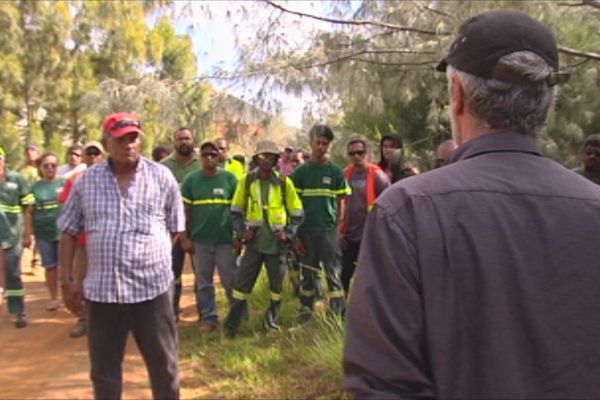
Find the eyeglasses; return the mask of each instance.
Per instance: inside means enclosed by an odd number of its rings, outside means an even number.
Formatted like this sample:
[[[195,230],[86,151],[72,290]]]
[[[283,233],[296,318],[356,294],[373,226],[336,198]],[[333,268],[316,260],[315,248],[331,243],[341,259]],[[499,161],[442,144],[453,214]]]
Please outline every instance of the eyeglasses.
[[[96,157],[100,155],[101,153],[101,151],[95,148],[90,148],[92,149],[88,149],[84,152],[86,156],[92,157]]]
[[[71,156],[81,157],[81,153],[71,152],[68,154]]]
[[[366,151],[364,150],[360,150],[358,151],[349,151],[348,154],[351,157],[355,156],[359,156],[361,157],[365,155],[366,153]]]
[[[213,152],[203,152],[205,153],[201,153],[201,157],[206,158],[214,158],[218,157],[218,154]]]
[[[141,123],[140,121],[130,120],[122,120],[115,122],[109,129],[110,131],[132,126],[140,129],[142,128]]]
[[[57,164],[53,163],[45,163],[40,165],[42,166],[40,167],[47,169],[52,168],[56,168],[57,166]]]

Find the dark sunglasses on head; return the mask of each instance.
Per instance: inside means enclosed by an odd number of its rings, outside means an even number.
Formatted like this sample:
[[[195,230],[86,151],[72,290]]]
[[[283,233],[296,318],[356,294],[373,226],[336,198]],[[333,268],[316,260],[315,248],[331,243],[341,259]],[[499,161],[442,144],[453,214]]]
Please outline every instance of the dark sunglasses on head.
[[[213,152],[203,152],[202,154],[201,152],[201,157],[206,158],[214,158],[218,157],[218,154]]]
[[[42,166],[40,167],[48,169],[49,168],[56,168],[57,164],[53,163],[44,163],[40,165]]]
[[[349,150],[348,155],[352,157],[355,156],[363,156],[367,153],[365,152],[367,151],[361,150],[357,151],[350,151]]]
[[[100,155],[101,154],[100,150],[99,150],[95,148],[90,148],[85,151],[85,155],[87,156],[96,157]]]
[[[127,127],[136,127],[140,129],[141,129],[141,123],[140,121],[128,120],[122,120],[115,122],[110,128],[111,131]]]

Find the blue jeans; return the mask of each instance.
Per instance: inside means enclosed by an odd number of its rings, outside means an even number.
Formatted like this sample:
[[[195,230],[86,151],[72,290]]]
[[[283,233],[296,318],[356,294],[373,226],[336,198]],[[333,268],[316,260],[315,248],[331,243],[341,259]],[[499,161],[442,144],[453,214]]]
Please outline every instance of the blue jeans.
[[[236,267],[235,261],[236,257],[232,243],[223,243],[219,244],[194,242],[196,262],[197,287],[198,297],[200,304],[200,310],[202,321],[208,323],[216,323],[218,320],[215,297],[215,290],[213,278],[216,265],[220,277],[221,283],[225,290],[228,299],[231,303],[234,272]]]

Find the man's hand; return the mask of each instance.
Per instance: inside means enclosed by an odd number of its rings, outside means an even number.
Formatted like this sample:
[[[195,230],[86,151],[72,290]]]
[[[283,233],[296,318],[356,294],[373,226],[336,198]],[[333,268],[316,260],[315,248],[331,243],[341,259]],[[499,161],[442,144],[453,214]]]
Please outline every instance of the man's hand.
[[[23,247],[28,248],[30,248],[32,244],[32,239],[31,235],[24,235],[23,237],[23,241],[22,243]]]
[[[293,242],[293,249],[295,253],[299,256],[303,256],[305,253],[305,248],[303,244],[299,238],[297,237],[296,237]]]
[[[244,233],[243,238],[244,242],[248,242],[254,238],[254,230],[250,229],[246,229],[246,230]]]
[[[191,254],[195,254],[195,250],[192,241],[186,237],[180,237],[180,244],[183,250],[187,253]]]
[[[282,242],[287,240],[288,238],[288,237],[284,230],[281,229],[273,232],[277,240]]]
[[[83,314],[84,302],[82,283],[72,281],[63,283],[61,287],[62,290],[63,300],[67,309],[73,313],[74,315],[79,316]]]

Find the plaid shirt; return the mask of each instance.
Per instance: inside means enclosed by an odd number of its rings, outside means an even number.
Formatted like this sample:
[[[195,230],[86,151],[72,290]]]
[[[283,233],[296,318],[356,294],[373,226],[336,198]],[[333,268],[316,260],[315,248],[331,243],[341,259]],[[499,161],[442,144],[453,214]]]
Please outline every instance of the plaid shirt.
[[[173,278],[171,267],[171,240],[169,232],[182,232],[185,228],[183,205],[178,184],[166,167],[141,157],[134,176],[125,196],[121,192],[109,162],[104,162],[88,169],[75,185],[58,221],[59,229],[73,236],[85,231],[87,235],[88,271],[84,283],[84,292],[88,300],[109,303],[136,303],[152,299],[167,291]]]

